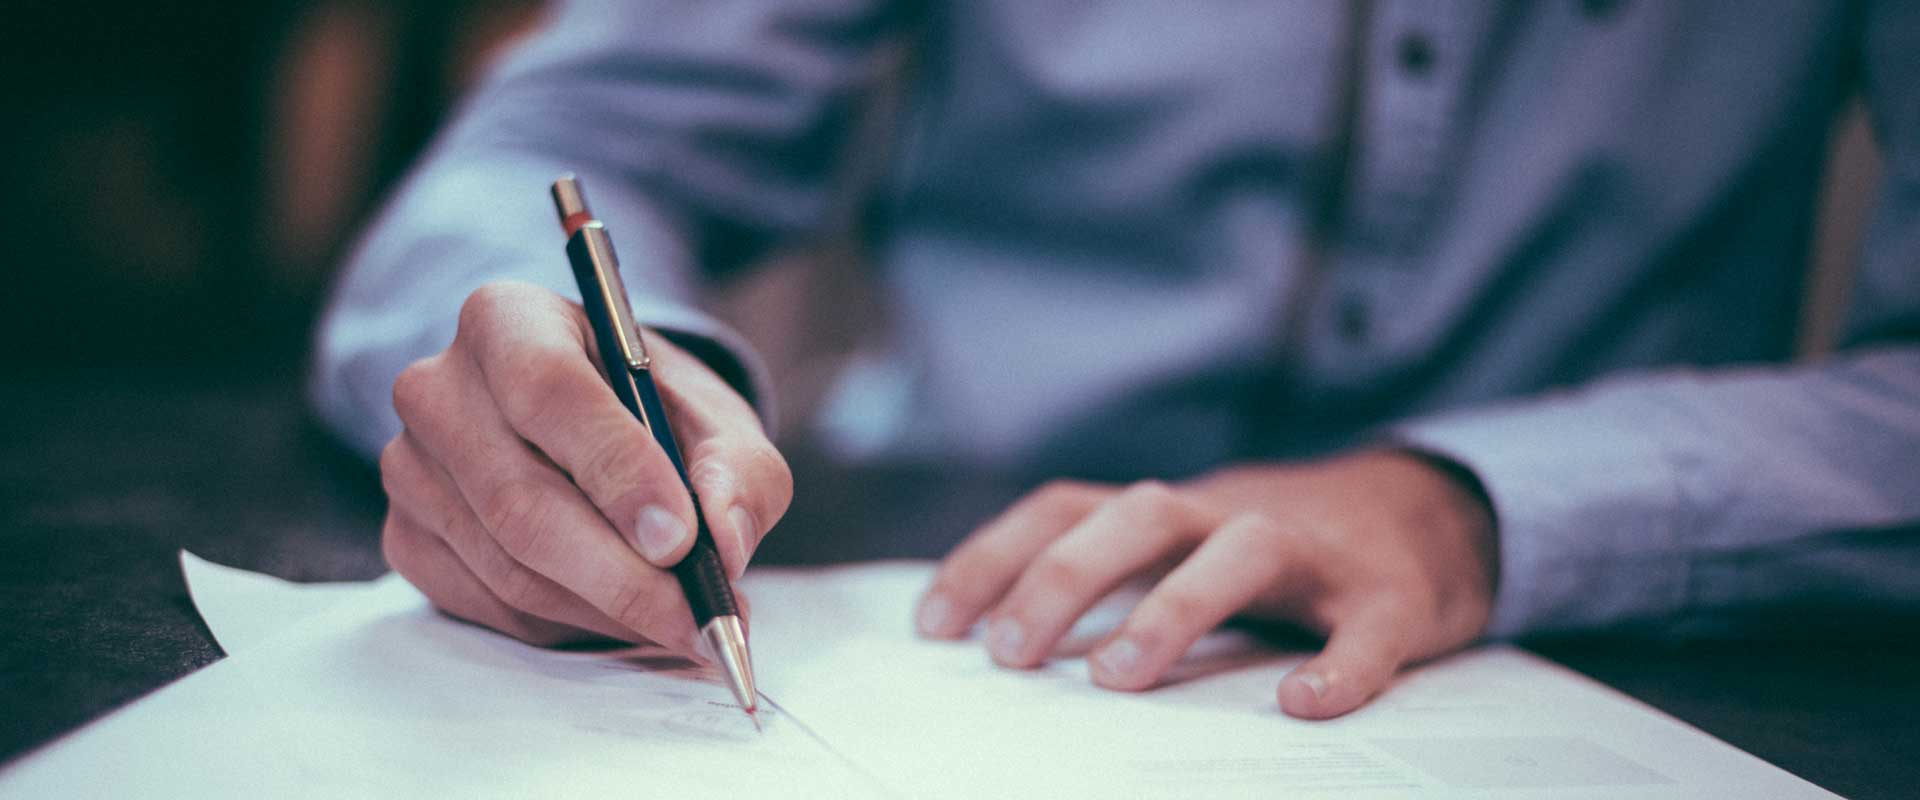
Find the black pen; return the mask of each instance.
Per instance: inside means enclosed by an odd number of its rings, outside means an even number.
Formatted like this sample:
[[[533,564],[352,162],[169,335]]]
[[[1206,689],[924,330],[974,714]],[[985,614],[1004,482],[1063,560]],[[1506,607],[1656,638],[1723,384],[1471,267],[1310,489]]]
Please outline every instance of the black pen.
[[[690,605],[695,623],[713,655],[724,670],[734,696],[748,713],[755,711],[757,697],[747,642],[733,591],[715,547],[711,533],[651,375],[651,360],[632,315],[612,243],[604,224],[591,215],[577,179],[568,173],[552,184],[552,195],[568,239],[566,249],[612,388],[622,403],[649,431],[668,456],[692,499],[697,525],[694,543],[688,554],[672,568]]]

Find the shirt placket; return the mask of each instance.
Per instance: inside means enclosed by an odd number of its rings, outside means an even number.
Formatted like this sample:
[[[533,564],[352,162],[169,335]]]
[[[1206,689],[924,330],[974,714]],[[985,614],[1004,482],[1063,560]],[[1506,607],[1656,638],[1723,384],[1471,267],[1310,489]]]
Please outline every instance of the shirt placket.
[[[1406,301],[1407,279],[1418,270],[1447,176],[1449,147],[1456,141],[1472,41],[1486,11],[1481,4],[1459,0],[1379,0],[1364,35],[1366,50],[1355,79],[1361,81],[1354,125],[1353,160],[1337,236],[1340,241],[1317,309],[1320,377],[1341,383],[1361,380],[1381,367],[1383,340],[1395,306]]]

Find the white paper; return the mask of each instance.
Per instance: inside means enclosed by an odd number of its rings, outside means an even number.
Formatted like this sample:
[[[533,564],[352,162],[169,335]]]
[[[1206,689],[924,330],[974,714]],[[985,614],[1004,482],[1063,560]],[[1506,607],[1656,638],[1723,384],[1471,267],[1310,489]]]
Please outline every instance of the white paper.
[[[1576,673],[1507,646],[1483,647],[1413,671],[1368,707],[1337,720],[1316,722],[1285,717],[1274,698],[1278,681],[1305,656],[1261,652],[1231,633],[1209,636],[1179,668],[1186,680],[1146,693],[1117,693],[1092,686],[1082,659],[1058,659],[1035,671],[994,667],[978,642],[945,643],[920,640],[908,630],[908,608],[931,576],[926,565],[879,565],[807,574],[764,575],[755,585],[755,648],[793,660],[768,688],[813,729],[884,782],[923,797],[968,797],[1007,792],[1044,797],[1487,797],[1621,798],[1833,797],[1825,791]],[[1124,615],[1126,599],[1092,613],[1073,638],[1088,642]],[[822,633],[821,619],[837,620],[831,649],[808,642]]]
[[[1569,671],[1508,647],[1481,648],[1417,670],[1366,709],[1332,722],[1300,722],[1278,712],[1273,688],[1301,657],[1260,651],[1232,634],[1211,636],[1181,668],[1183,681],[1144,694],[1111,693],[1088,684],[1083,661],[1064,657],[1035,672],[992,667],[978,643],[935,643],[911,635],[910,606],[931,574],[927,563],[894,563],[815,570],[758,570],[739,587],[753,599],[755,661],[762,691],[779,706],[763,711],[765,730],[756,734],[712,676],[655,654],[622,660],[538,650],[438,615],[405,583],[386,581],[355,588],[290,584],[188,561],[191,591],[231,656],[0,774],[0,795],[569,796],[608,792],[644,796],[726,792],[740,796],[1318,797],[1831,797],[1816,787]],[[1086,625],[1089,636],[1123,609],[1108,608]]]
[[[633,650],[623,658],[537,649],[434,613],[411,585],[390,581],[363,590],[336,594],[338,602],[283,634],[250,640],[237,653],[14,765],[0,779],[0,795],[19,797],[243,796],[248,797],[604,797],[608,796],[861,797],[879,794],[874,784],[774,706],[761,708],[756,727],[712,673],[656,651]],[[219,630],[259,628],[269,608],[304,608],[297,602],[213,605],[241,617],[209,624]],[[234,598],[250,588],[212,586],[233,573],[207,570],[199,575],[195,594]],[[283,592],[313,591],[286,583]]]
[[[254,647],[345,601],[383,590],[388,584],[405,582],[396,572],[372,581],[299,584],[273,576],[213,563],[183,549],[180,555],[183,576],[192,600],[219,646],[229,655]]]

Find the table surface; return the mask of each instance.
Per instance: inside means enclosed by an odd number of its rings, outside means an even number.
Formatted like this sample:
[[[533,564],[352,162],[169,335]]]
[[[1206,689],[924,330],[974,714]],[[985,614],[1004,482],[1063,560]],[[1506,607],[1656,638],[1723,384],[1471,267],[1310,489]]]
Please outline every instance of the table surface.
[[[372,578],[384,571],[376,542],[384,501],[372,468],[339,448],[307,418],[293,375],[228,377],[72,373],[9,378],[0,388],[0,609],[0,710],[0,759],[10,760],[223,656],[189,601],[175,554],[184,547],[214,561],[306,581]],[[1869,636],[1854,634],[1679,641],[1620,635],[1525,643],[1534,651],[1580,671],[1815,783],[1852,798],[1910,797],[1920,781],[1920,645],[1911,626],[1893,626]],[[952,540],[1019,493],[1020,486],[976,476],[907,471],[856,473],[833,468],[799,450],[792,455],[799,487],[794,508],[760,553],[759,563],[816,563],[864,557],[938,555],[903,549],[885,532],[935,525],[941,535],[914,537],[917,542]]]

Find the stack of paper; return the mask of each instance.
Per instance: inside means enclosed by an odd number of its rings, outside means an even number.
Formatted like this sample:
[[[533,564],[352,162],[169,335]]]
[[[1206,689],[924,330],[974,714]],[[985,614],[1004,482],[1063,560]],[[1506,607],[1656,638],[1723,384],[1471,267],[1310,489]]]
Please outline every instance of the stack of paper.
[[[1282,716],[1273,699],[1278,680],[1301,658],[1261,651],[1228,634],[1211,637],[1182,668],[1182,681],[1148,693],[1119,694],[1091,686],[1082,661],[1065,657],[1038,671],[994,668],[977,643],[928,643],[913,636],[907,622],[912,601],[931,575],[927,563],[893,563],[818,570],[757,572],[741,584],[753,600],[755,662],[766,702],[756,729],[712,674],[658,651],[634,650],[615,657],[541,650],[435,614],[411,587],[392,577],[356,587],[304,587],[188,560],[193,596],[230,657],[72,736],[0,774],[0,792],[10,796],[540,796],[701,794],[761,797],[1160,797],[1483,797],[1831,797],[1822,790],[1573,673],[1510,648],[1483,648],[1416,670],[1376,703],[1339,721],[1305,722]],[[1110,609],[1090,619],[1088,635],[1118,614]]]

